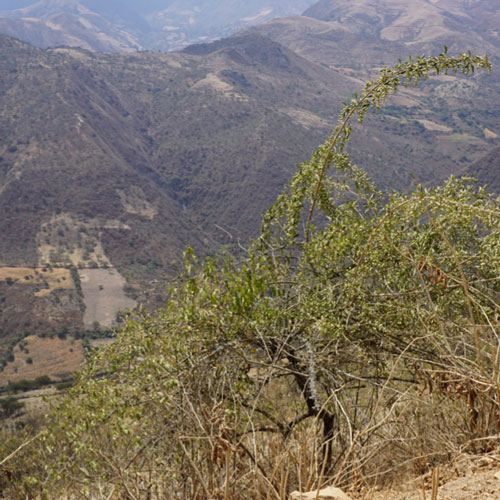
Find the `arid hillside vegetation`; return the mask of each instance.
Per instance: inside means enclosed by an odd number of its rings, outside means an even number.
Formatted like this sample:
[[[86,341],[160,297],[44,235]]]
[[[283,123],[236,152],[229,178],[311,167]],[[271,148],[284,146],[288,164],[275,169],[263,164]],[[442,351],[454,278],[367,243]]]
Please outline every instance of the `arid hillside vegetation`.
[[[302,56],[259,34],[246,33],[217,42],[194,46],[181,53],[121,55],[96,54],[77,49],[40,50],[8,38],[1,38],[0,149],[0,226],[0,266],[29,268],[114,267],[127,280],[127,293],[141,302],[157,306],[163,301],[163,280],[178,273],[182,250],[189,244],[201,255],[211,254],[224,243],[234,250],[259,231],[261,212],[269,205],[300,163],[327,134],[341,101],[350,98],[353,89],[362,89],[362,79],[373,76],[379,60],[360,66],[319,62]],[[467,81],[454,75],[441,75],[418,90],[405,88],[400,95],[391,97],[385,110],[368,117],[351,145],[353,161],[363,164],[378,186],[406,190],[417,180],[426,186],[438,183],[452,173],[460,173],[497,143],[500,117],[493,103],[500,101],[495,73],[489,80],[480,75]],[[0,312],[0,334],[3,338],[36,333],[55,333],[64,323],[79,332],[84,328],[79,298],[68,289],[38,297],[32,281],[19,280],[12,287],[0,280],[0,294],[6,305]],[[53,311],[41,319],[40,311]],[[391,53],[396,57],[398,44]]]
[[[376,487],[403,475],[424,473],[460,454],[490,452],[496,448],[499,407],[498,337],[500,249],[500,209],[497,199],[465,178],[452,177],[439,187],[428,188],[418,183],[410,193],[383,192],[352,162],[345,150],[357,119],[363,127],[370,108],[378,109],[393,92],[439,73],[471,75],[475,70],[490,69],[488,58],[463,54],[453,57],[444,54],[408,61],[384,70],[341,110],[339,120],[329,139],[304,163],[264,216],[261,233],[239,258],[226,255],[198,260],[192,250],[185,253],[184,272],[170,290],[166,307],[151,315],[146,313],[129,319],[113,344],[95,354],[52,416],[48,426],[29,426],[16,434],[3,432],[0,466],[7,471],[0,485],[7,498],[164,499],[289,499],[293,490],[307,491],[333,484],[348,489],[354,498],[363,498]],[[440,482],[438,471],[432,485],[434,499]]]

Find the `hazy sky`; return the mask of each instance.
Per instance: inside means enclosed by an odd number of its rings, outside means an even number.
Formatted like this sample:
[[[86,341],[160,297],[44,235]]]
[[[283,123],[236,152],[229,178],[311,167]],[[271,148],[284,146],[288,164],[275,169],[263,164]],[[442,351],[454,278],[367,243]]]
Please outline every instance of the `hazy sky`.
[[[33,0],[0,0],[0,10],[8,10],[21,8],[32,4],[35,3]]]

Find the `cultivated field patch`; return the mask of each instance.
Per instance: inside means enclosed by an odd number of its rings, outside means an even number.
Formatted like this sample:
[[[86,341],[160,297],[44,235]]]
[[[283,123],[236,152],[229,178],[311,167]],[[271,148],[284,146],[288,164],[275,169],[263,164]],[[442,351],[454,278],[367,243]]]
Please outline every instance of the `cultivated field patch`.
[[[54,380],[64,380],[71,377],[73,372],[81,368],[85,360],[82,341],[70,337],[63,339],[57,337],[51,338],[42,338],[35,336],[27,336],[20,344],[16,345],[13,352],[15,361],[8,363],[0,374],[0,386],[6,386],[9,381],[14,382],[24,379],[33,380],[40,376],[47,375]]]
[[[49,295],[54,289],[69,289],[74,287],[69,270],[64,268],[48,268],[43,267],[37,268],[15,267],[0,267],[0,281],[12,281],[13,283],[33,285],[40,289],[34,293],[37,296],[44,296]]]
[[[484,134],[486,139],[494,139],[498,138],[498,134],[494,133],[494,132],[487,128],[484,128]]]
[[[83,269],[79,270],[85,305],[84,322],[85,326],[92,327],[96,321],[101,326],[111,327],[115,322],[116,313],[121,310],[135,307],[136,302],[125,294],[124,288],[126,282],[116,269],[112,268],[106,269]]]
[[[452,130],[451,128],[434,122],[429,120],[423,119],[418,119],[417,121],[424,126],[427,130],[441,132],[451,132]]]
[[[102,221],[95,219],[80,219],[68,214],[53,215],[50,220],[41,225],[40,230],[37,234],[37,249],[40,266],[53,265],[51,266],[65,267],[69,265],[91,267],[105,267],[111,265],[102,247],[101,238],[103,229],[119,229],[126,230],[131,228],[113,219]],[[140,208],[150,214],[154,211],[152,207],[143,207],[144,203]],[[133,200],[135,204],[139,204],[135,196]]]

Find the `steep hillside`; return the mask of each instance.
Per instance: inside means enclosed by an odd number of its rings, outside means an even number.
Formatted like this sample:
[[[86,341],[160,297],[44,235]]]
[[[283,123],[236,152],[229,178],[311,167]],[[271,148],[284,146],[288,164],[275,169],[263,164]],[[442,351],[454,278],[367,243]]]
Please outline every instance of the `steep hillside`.
[[[467,173],[477,178],[479,184],[486,185],[488,189],[495,193],[500,193],[500,146],[497,146],[479,160],[471,165],[467,170]]]
[[[258,24],[273,18],[300,14],[308,7],[313,4],[315,0],[238,0],[234,1],[220,0],[172,0],[154,12],[149,12],[146,16],[152,27],[162,31],[163,36],[152,33],[149,44],[154,47],[165,49],[175,49],[183,47],[190,43],[207,41],[229,35],[239,28],[245,26]]]
[[[75,0],[42,0],[20,9],[0,11],[0,33],[26,41],[36,46],[44,47],[65,45],[100,51],[123,52],[135,51],[142,48],[139,40],[144,29],[148,30],[148,24],[139,16],[122,16],[116,11],[100,14],[90,9],[86,5]]]
[[[121,230],[130,235],[117,221],[130,225],[129,217],[158,228],[158,238],[164,238],[165,229],[157,225],[162,217],[171,220],[175,230],[160,247],[178,249],[190,239],[183,236],[182,225],[192,217],[213,231],[215,223],[240,227],[244,236],[256,231],[258,224],[256,216],[272,199],[299,160],[305,157],[331,126],[330,113],[323,108],[336,105],[340,93],[348,93],[350,81],[300,57],[261,36],[249,35],[211,45],[197,46],[181,54],[161,54],[145,53],[134,56],[95,55],[80,50],[58,49],[42,51],[7,38],[2,38],[2,108],[0,116],[2,131],[2,178],[0,202],[10,216],[2,221],[4,235],[15,229],[18,235],[13,243],[2,240],[1,258],[4,264],[37,263],[41,257],[39,244],[34,236],[39,232],[42,222],[58,214],[77,213],[90,220],[104,216],[112,227],[104,228],[104,238]],[[250,186],[261,185],[260,192],[255,197]],[[142,240],[137,251],[144,252],[148,246]],[[248,222],[239,224],[240,217]]]
[[[352,78],[353,83],[371,79],[381,67],[396,64],[398,60],[421,54],[438,54],[446,44],[451,54],[469,50],[479,53],[488,53],[493,62],[493,75],[465,80],[454,75],[444,75],[420,87],[418,91],[406,89],[354,136],[353,156],[377,172],[375,176],[380,182],[380,174],[390,165],[399,165],[405,172],[406,162],[402,150],[414,155],[416,147],[420,158],[418,177],[421,182],[431,182],[444,173],[460,172],[498,141],[500,133],[500,39],[497,22],[500,10],[497,2],[491,0],[453,1],[446,0],[405,2],[400,0],[381,0],[375,4],[367,0],[320,0],[299,16],[277,19],[245,29],[245,32],[259,33],[289,48],[308,59]],[[437,165],[440,172],[425,174],[426,166]],[[412,139],[419,136],[418,146]],[[372,135],[373,125],[377,131]]]
[[[46,266],[117,267],[135,289],[151,289],[149,281],[164,277],[187,244],[206,254],[223,242],[233,244],[257,233],[261,213],[273,200],[300,161],[328,134],[340,102],[362,86],[361,76],[370,76],[370,71],[355,72],[317,64],[256,33],[246,33],[213,43],[193,46],[180,53],[142,53],[134,55],[100,55],[78,49],[39,50],[6,37],[0,39],[2,66],[0,73],[0,209],[4,215],[0,220],[0,265],[42,268]],[[422,182],[435,183],[482,155],[496,139],[485,137],[485,130],[500,130],[498,114],[489,104],[499,98],[490,87],[483,87],[485,79],[467,81],[445,76],[422,91],[408,90],[392,101],[384,113],[372,115],[354,136],[353,155],[382,186],[406,189],[416,176]],[[38,329],[39,319],[21,328],[22,306],[13,323],[11,312],[4,315],[3,336]],[[28,308],[43,311],[36,298]],[[81,317],[76,296],[71,306]]]
[[[73,57],[62,51],[45,52],[7,38],[0,38],[2,69],[1,75],[0,150],[0,267],[5,271],[0,278],[0,293],[3,304],[0,311],[0,336],[7,337],[24,333],[56,330],[64,323],[77,330],[83,328],[82,308],[75,289],[62,290],[55,286],[53,292],[39,296],[40,287],[30,278],[13,278],[5,269],[14,266],[32,268],[25,276],[40,272],[48,266],[63,267],[74,264],[83,267],[117,266],[133,286],[136,279],[151,280],[161,268],[161,278],[188,241],[204,253],[207,246],[193,224],[175,200],[166,180],[161,180],[149,165],[148,140],[143,132],[147,125],[136,112],[136,104],[91,69],[84,61],[92,59],[90,53],[76,52]]]
[[[338,100],[339,89],[347,93],[349,82],[313,64],[259,36],[251,35],[217,46],[201,48],[208,54],[139,54],[135,56],[96,55],[77,49],[40,50],[6,37],[0,38],[0,87],[0,209],[3,215],[0,221],[0,301],[0,336],[5,338],[36,332],[57,331],[62,323],[71,325],[73,330],[83,329],[83,311],[76,284],[66,289],[56,286],[42,296],[36,295],[45,281],[32,278],[48,267],[59,268],[72,265],[84,268],[115,266],[135,290],[157,292],[152,280],[162,280],[177,269],[171,262],[178,260],[187,244],[196,248],[198,254],[206,254],[227,238],[228,232],[245,239],[259,228],[260,212],[269,204],[293,170],[295,162],[306,157],[332,124],[317,113],[325,102],[332,107]],[[22,275],[10,272],[13,267],[26,269]]]
[[[72,56],[63,51],[43,52],[7,38],[1,38],[1,53],[9,59],[3,63],[0,123],[2,134],[2,178],[0,194],[2,234],[7,235],[15,231],[16,237],[11,240],[1,239],[1,259],[4,264],[34,264],[43,260],[41,248],[45,243],[40,231],[50,233],[51,227],[41,228],[44,223],[57,226],[66,213],[83,219],[72,223],[86,224],[99,219],[99,229],[105,232],[131,231],[138,246],[136,253],[147,253],[152,243],[143,239],[155,227],[159,229],[156,239],[166,238],[167,227],[158,227],[158,222],[153,220],[157,214],[167,214],[173,229],[169,239],[169,249],[184,244],[182,233],[193,232],[167,188],[148,169],[148,140],[140,131],[146,124],[136,112],[136,104],[112,84],[92,70],[92,55],[77,51]],[[169,257],[162,249],[165,264]],[[138,221],[127,225],[130,218]]]
[[[400,57],[405,59],[410,55],[435,53],[447,45],[452,53],[467,50],[484,52],[493,55],[500,53],[500,35],[498,29],[499,6],[495,0],[458,1],[438,0],[416,0],[409,2],[398,0],[380,0],[375,4],[367,0],[320,0],[299,16],[274,20],[251,28],[316,61],[333,65],[368,66],[391,64]]]
[[[43,331],[52,333],[65,324],[79,331],[90,326],[84,315],[85,300],[92,309],[99,301],[100,282],[90,283],[94,299],[89,303],[78,280],[86,277],[83,271],[58,282],[46,275],[50,269],[115,267],[126,280],[128,293],[153,305],[162,302],[162,280],[176,272],[183,249],[190,244],[203,256],[226,244],[234,248],[258,232],[262,211],[267,208],[301,161],[329,134],[341,102],[348,99],[385,64],[422,45],[419,37],[413,41],[383,39],[380,29],[368,26],[396,22],[390,17],[374,20],[368,17],[356,26],[331,19],[321,5],[343,5],[350,20],[363,5],[361,0],[349,4],[320,2],[311,11],[326,20],[300,16],[273,21],[222,40],[191,46],[178,53],[141,52],[132,54],[102,54],[67,47],[41,50],[7,37],[0,37],[0,308],[0,337],[7,338]],[[406,189],[416,180],[428,184],[438,183],[452,173],[461,173],[500,142],[500,78],[496,72],[467,79],[452,75],[442,75],[416,89],[408,88],[389,100],[383,111],[371,114],[353,135],[352,156],[383,188]],[[480,14],[475,48],[485,44],[497,55],[493,31],[484,14]],[[109,317],[110,311],[93,311],[93,318]],[[486,11],[487,2],[476,2],[472,7]],[[126,303],[126,296],[112,303]]]
[[[388,61],[394,55],[400,56],[422,50],[426,52],[447,44],[452,50],[481,49],[490,52],[492,47],[500,48],[499,22],[500,16],[497,0],[416,0],[409,2],[401,0],[381,0],[375,4],[367,0],[321,0],[316,3],[312,0],[253,0],[249,1],[205,0],[178,0],[143,2],[137,0],[100,2],[95,0],[30,0],[12,2],[4,0],[0,2],[0,33],[15,37],[40,47],[65,45],[99,51],[128,52],[145,49],[176,50],[192,43],[204,42],[227,36],[239,28],[259,24],[270,19],[276,20],[266,30],[276,31],[279,41],[312,56],[314,52],[320,62],[329,62],[333,56],[327,49],[337,42],[349,49],[345,57],[349,59],[353,47],[363,48],[361,61]],[[276,19],[286,16],[296,16],[303,11],[303,19]],[[406,45],[410,50],[404,51]]]

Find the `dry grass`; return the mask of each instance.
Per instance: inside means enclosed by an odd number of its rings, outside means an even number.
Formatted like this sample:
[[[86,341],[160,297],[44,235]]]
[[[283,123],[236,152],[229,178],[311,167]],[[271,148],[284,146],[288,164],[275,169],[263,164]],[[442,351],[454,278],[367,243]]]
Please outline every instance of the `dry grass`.
[[[225,96],[236,99],[241,101],[245,101],[249,100],[239,92],[230,84],[222,80],[214,73],[209,73],[206,77],[200,80],[193,85],[192,89],[209,88],[221,93]]]
[[[452,129],[446,126],[438,124],[429,120],[423,119],[419,119],[418,122],[424,126],[427,130],[441,132],[452,132]]]
[[[292,120],[295,123],[306,128],[312,129],[317,128],[327,127],[329,128],[333,126],[332,122],[325,119],[318,115],[305,110],[303,110],[296,108],[280,108],[280,112],[281,112],[289,116]]]
[[[489,129],[488,128],[484,128],[484,134],[486,139],[494,139],[498,138],[498,135]]]
[[[124,210],[129,214],[140,215],[151,220],[158,214],[158,208],[152,204],[148,202],[144,193],[139,187],[131,187],[127,192],[123,190],[117,190],[117,192],[120,197]]]
[[[64,268],[37,268],[15,267],[2,267],[0,270],[0,280],[6,280],[10,278],[16,283],[43,286],[45,287],[38,291],[34,295],[41,297],[49,295],[54,289],[68,289],[73,288],[73,283],[68,269]]]
[[[98,338],[96,339],[92,339],[89,341],[92,348],[98,348],[105,347],[110,345],[116,341],[116,338]]]
[[[28,336],[23,341],[27,343],[22,351],[19,343],[14,349],[15,360],[7,365],[0,374],[0,385],[6,385],[10,381],[14,382],[24,379],[32,380],[40,376],[47,375],[56,380],[62,380],[68,378],[76,370],[80,369],[85,359],[82,341],[71,338],[61,339],[57,337],[53,338],[40,338],[36,336]],[[31,357],[32,363],[26,362]]]
[[[420,500],[424,499],[433,500],[468,500],[472,499],[493,500],[500,498],[500,474],[499,470],[500,458],[497,453],[484,456],[478,455],[462,455],[448,464],[430,470],[424,474],[411,478],[407,481],[394,483],[391,487],[369,492],[364,496],[362,500]]]
[[[91,327],[96,320],[101,326],[111,327],[115,322],[116,314],[119,310],[135,307],[136,301],[126,296],[124,289],[126,282],[116,269],[111,268],[109,269],[84,269],[79,271],[86,309],[84,315],[84,325]]]
[[[63,392],[58,390],[54,387],[46,387],[42,389],[33,390],[18,394],[14,397],[21,403],[25,405],[12,415],[0,421],[0,430],[9,431],[15,433],[17,425],[21,422],[41,420],[42,422],[46,421],[47,416],[50,411],[57,403],[63,395]],[[0,455],[0,460],[3,458]]]

